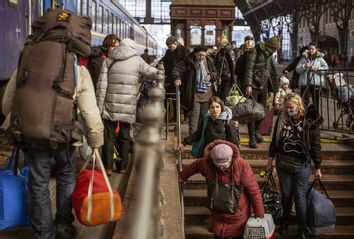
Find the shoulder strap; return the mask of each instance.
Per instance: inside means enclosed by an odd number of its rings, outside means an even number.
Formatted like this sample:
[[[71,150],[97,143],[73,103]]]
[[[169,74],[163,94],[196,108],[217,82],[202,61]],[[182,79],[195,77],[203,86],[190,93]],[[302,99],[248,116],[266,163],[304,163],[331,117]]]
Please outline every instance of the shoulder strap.
[[[107,74],[109,74],[109,72],[114,64],[119,60],[115,59],[109,66],[108,69]]]

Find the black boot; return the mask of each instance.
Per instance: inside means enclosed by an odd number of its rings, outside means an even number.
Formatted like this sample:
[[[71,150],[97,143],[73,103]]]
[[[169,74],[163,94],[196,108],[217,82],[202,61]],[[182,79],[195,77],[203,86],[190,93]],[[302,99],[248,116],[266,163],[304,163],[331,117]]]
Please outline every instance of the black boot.
[[[255,136],[250,136],[249,141],[249,147],[252,148],[257,148],[257,141]]]
[[[263,136],[258,132],[256,132],[255,136],[257,143],[261,143],[264,142]]]

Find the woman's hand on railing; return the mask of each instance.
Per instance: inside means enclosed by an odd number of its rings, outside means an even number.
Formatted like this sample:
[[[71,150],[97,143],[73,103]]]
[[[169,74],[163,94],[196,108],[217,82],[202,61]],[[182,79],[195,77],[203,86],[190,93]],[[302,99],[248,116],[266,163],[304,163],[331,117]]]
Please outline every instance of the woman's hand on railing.
[[[181,84],[181,80],[175,80],[175,86],[180,86]]]
[[[181,143],[180,143],[177,148],[177,150],[181,151],[182,152],[183,151],[185,146]]]

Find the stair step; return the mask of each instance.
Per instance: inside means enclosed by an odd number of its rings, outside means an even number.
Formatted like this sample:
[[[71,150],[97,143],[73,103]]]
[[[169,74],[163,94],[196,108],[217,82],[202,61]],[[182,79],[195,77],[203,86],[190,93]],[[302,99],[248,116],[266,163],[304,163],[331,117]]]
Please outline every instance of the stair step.
[[[336,174],[351,174],[354,170],[354,160],[323,160],[321,170],[323,174],[331,175]],[[254,172],[254,173],[258,174],[260,171],[265,169],[267,165],[267,159],[248,159],[247,161],[251,166]],[[184,167],[192,163],[195,159],[183,159],[183,165]]]
[[[185,206],[185,218],[186,224],[202,224],[201,222],[205,223],[208,222],[210,223],[211,218],[210,217],[210,210],[207,208],[203,206]],[[354,208],[348,207],[339,207],[337,208],[336,209],[336,224],[339,225],[344,225],[353,224],[354,222]],[[292,215],[291,218],[290,223],[292,224],[296,224],[295,215]]]
[[[354,207],[354,191],[346,191],[335,190],[331,190],[326,192],[328,193],[330,198],[336,207]],[[184,202],[186,206],[195,206],[206,205],[206,203],[207,191],[202,189],[197,189],[193,190],[187,189],[188,190],[184,190]]]
[[[322,146],[321,152],[322,160],[353,160],[354,149],[351,147],[343,144],[335,143],[321,143],[321,148]],[[269,148],[270,143],[263,143],[259,144],[257,149],[253,149],[249,148],[247,144],[241,144],[240,149],[241,157],[245,159],[252,159],[256,160],[261,158],[262,159],[268,158]],[[182,158],[191,158],[191,146],[186,146],[182,154]]]
[[[323,175],[321,179],[327,191],[328,190],[354,190],[354,176],[352,175],[325,175],[327,174]],[[190,177],[185,186],[185,189],[206,189],[206,183],[205,179],[201,174],[197,174]],[[259,184],[261,184],[264,180],[264,178],[262,178],[257,174],[255,174],[256,177]],[[315,178],[312,174],[310,177],[309,183],[310,182]]]
[[[186,235],[186,239],[204,239],[213,238],[213,234],[211,231],[211,226],[209,225],[186,225],[185,230]],[[352,225],[337,225],[334,233],[329,233],[325,235],[316,236],[316,238],[327,239],[340,239],[338,238],[350,239],[354,238],[354,226]],[[286,237],[287,239],[298,239],[297,232],[297,227],[295,226],[290,226]],[[274,239],[286,238],[282,237],[276,233]]]

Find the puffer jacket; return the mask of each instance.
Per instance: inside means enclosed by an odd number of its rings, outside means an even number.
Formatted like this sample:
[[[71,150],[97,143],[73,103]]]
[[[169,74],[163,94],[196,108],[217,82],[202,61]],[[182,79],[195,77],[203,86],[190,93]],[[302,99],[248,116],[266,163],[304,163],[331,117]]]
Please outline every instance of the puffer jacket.
[[[245,62],[246,60],[243,79],[241,79],[241,85],[244,90],[248,85],[255,89],[262,89],[268,83],[268,91],[272,92],[276,92],[277,80],[277,73],[274,64],[272,56],[264,49],[264,43],[261,42],[256,45],[256,47],[252,49],[245,53]],[[257,79],[264,79],[262,84],[259,84]]]
[[[230,169],[223,171],[219,170],[213,163],[211,157],[211,151],[217,144],[228,144],[233,150],[232,162],[234,170],[234,181],[235,183],[243,186],[243,191],[240,196],[239,205],[239,210],[235,215],[221,213],[211,210],[212,228],[213,233],[221,237],[237,237],[242,236],[247,221],[250,216],[250,206],[252,206],[254,213],[257,217],[264,217],[264,208],[261,193],[256,178],[248,162],[240,157],[240,153],[237,146],[227,141],[217,140],[209,144],[204,150],[204,154],[203,158],[197,159],[191,164],[185,167],[180,174],[180,178],[185,181],[194,174],[200,173],[205,177],[207,182],[212,182],[216,177],[216,173],[218,170],[218,180],[224,184],[229,184],[231,181]]]
[[[299,80],[299,86],[304,86],[308,85],[308,81],[310,85],[321,86],[325,86],[325,72],[320,70],[328,70],[328,65],[324,59],[323,58],[324,54],[318,52],[312,57],[306,52],[305,52],[296,67],[296,71],[299,75],[300,73]],[[305,67],[305,65],[310,62],[317,69],[314,71],[309,71],[309,69]]]
[[[89,145],[93,148],[98,148],[103,145],[103,125],[96,102],[94,89],[92,81],[89,73],[87,69],[83,66],[76,65],[77,79],[76,92],[75,97],[77,102],[77,106],[84,121],[87,134],[87,141]],[[16,78],[17,70],[11,77],[6,89],[2,102],[2,106],[3,114],[7,116],[9,120],[13,101],[15,95],[16,87]]]
[[[229,46],[224,46],[226,47],[220,49],[216,56],[215,63],[216,68],[219,73],[219,76],[221,76],[221,81],[234,81],[235,79],[235,66],[236,58],[234,50]]]
[[[138,89],[138,81],[141,74],[147,78],[155,78],[157,72],[156,68],[150,66],[138,55],[136,50],[137,46],[133,40],[127,39],[123,39],[119,47],[115,48],[110,52],[109,57],[104,62],[101,71],[97,86],[96,96],[98,105],[102,118],[114,121],[118,121],[131,124],[136,122],[136,108]]]

